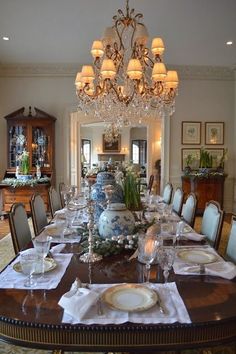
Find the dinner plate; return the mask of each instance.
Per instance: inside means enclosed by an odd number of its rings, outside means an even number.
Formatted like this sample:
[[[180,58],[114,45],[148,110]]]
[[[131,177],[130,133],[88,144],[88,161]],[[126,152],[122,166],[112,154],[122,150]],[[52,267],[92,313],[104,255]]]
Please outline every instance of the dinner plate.
[[[217,256],[214,254],[210,252],[203,250],[183,250],[178,252],[178,257],[184,261],[189,263],[202,264],[207,264],[215,262],[217,260]]]
[[[63,232],[64,224],[59,226],[55,225],[56,224],[52,224],[50,225],[45,228],[45,233],[46,231],[47,235],[54,237],[56,236],[60,236],[62,233]]]
[[[44,261],[44,272],[48,272],[51,271],[56,268],[57,264],[54,259],[50,258],[45,258]],[[18,262],[13,265],[13,269],[17,272],[21,273],[22,271],[21,265],[20,262]],[[34,273],[35,274],[42,274],[42,266],[40,263],[37,267],[36,265],[36,269]]]
[[[102,295],[101,300],[111,307],[117,310],[132,312],[144,311],[150,308],[156,304],[158,300],[158,294],[153,290],[141,285],[131,284],[123,284],[121,285],[117,285],[110,288],[105,291]]]

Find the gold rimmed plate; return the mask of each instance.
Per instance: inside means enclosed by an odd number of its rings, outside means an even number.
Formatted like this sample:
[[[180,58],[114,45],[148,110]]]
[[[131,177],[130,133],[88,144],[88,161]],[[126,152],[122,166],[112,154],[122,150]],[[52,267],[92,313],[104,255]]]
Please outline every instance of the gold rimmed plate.
[[[44,272],[49,272],[56,268],[57,264],[54,259],[50,258],[45,258],[44,261]],[[20,262],[18,262],[13,265],[13,269],[17,272],[21,273],[22,271],[21,265]],[[42,266],[40,263],[37,267],[36,265],[36,269],[34,273],[35,274],[42,274]]]
[[[100,299],[110,307],[116,310],[126,311],[131,312],[137,312],[144,311],[154,306],[158,302],[158,297],[157,293],[153,290],[141,285],[133,284],[123,284],[121,285],[117,285],[105,290]]]
[[[183,250],[178,252],[178,257],[185,262],[189,263],[200,264],[207,264],[215,262],[217,259],[217,255],[214,254],[205,250]]]

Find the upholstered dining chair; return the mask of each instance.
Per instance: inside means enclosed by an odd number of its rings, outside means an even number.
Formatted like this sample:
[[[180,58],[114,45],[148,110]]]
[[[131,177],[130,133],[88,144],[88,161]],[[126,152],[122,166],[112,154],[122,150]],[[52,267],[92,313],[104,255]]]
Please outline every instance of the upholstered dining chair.
[[[223,224],[224,213],[223,209],[222,211],[220,205],[217,201],[209,200],[211,201],[207,202],[203,213],[201,228],[201,234],[205,235],[207,239],[211,246],[215,248],[217,250],[219,246],[222,228]]]
[[[62,192],[63,191],[65,187],[65,183],[64,182],[60,182],[59,185],[59,192],[61,204],[61,207],[64,208],[65,206],[65,202]]]
[[[15,253],[16,254],[21,250],[25,248],[30,241],[31,241],[32,237],[29,225],[28,220],[27,214],[24,205],[21,203],[14,203],[11,207],[9,215],[9,223],[11,235],[12,240]]]
[[[198,201],[195,193],[194,192],[190,192],[187,197],[186,201],[183,206],[182,211],[182,219],[189,225],[193,228],[194,226],[196,214],[197,206],[197,201]]]
[[[170,204],[171,202],[172,195],[173,191],[173,187],[171,183],[169,181],[165,186],[164,188],[162,198],[163,196],[163,202],[167,204]]]
[[[183,207],[184,195],[183,189],[179,187],[177,187],[174,193],[173,198],[172,205],[172,209],[177,215],[181,216],[182,208]]]
[[[56,211],[61,209],[62,208],[61,201],[60,197],[55,188],[51,186],[48,191],[49,206],[52,219]]]
[[[36,236],[40,233],[45,226],[48,225],[48,220],[45,206],[43,198],[38,194],[33,194],[30,201],[30,205],[32,217],[34,231]]]
[[[226,249],[225,258],[235,263],[236,263],[236,215],[232,215],[231,228],[230,232]]]
[[[154,181],[154,175],[150,175],[149,180],[147,187],[147,192],[148,190],[149,194],[151,193]]]

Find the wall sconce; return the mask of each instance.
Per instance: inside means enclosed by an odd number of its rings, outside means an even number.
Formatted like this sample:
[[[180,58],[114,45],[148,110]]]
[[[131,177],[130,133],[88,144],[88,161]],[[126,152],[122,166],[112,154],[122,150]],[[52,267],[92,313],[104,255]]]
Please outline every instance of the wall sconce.
[[[97,153],[101,152],[101,150],[100,146],[96,146],[95,149],[95,150]]]
[[[161,135],[158,141],[158,144],[161,145],[162,139]]]
[[[126,147],[122,147],[122,152],[125,154],[129,153],[128,152],[128,148]]]

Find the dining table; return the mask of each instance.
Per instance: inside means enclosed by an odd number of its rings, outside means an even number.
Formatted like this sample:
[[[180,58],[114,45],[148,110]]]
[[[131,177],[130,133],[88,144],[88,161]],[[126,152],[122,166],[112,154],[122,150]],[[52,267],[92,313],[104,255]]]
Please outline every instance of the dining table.
[[[0,273],[0,340],[15,345],[32,348],[83,352],[81,351],[106,352],[113,351],[117,352],[142,353],[162,351],[178,351],[189,348],[213,347],[223,343],[233,343],[236,339],[236,278],[230,279],[200,271],[200,267],[187,274],[172,270],[170,272],[168,283],[164,283],[163,272],[159,264],[152,264],[150,271],[150,283],[145,283],[144,275],[146,268],[136,257],[130,257],[134,251],[124,250],[119,254],[103,257],[100,261],[92,263],[82,262],[80,256],[84,251],[80,242],[66,242],[59,254],[55,255],[55,260],[65,257],[63,273],[57,285],[47,289],[43,287],[34,289],[19,288],[9,281],[7,285],[3,286],[4,280],[8,281],[7,275],[3,277],[7,269],[13,268],[18,256]],[[65,314],[63,307],[59,303],[64,294],[70,291],[76,279],[90,289],[97,289],[104,287],[108,289],[121,285],[142,286],[160,290],[162,307],[159,302],[138,314],[119,311],[121,318],[115,316],[113,321],[112,315],[117,312],[111,309],[111,319],[108,314],[104,322],[96,313],[94,318],[86,321],[75,321]],[[180,240],[175,253],[183,252],[188,256],[190,250],[209,250],[208,246],[205,241]],[[170,296],[176,313],[182,305],[185,314],[182,318],[174,315],[172,322],[168,316],[171,308],[167,306]],[[103,311],[110,311],[108,304],[102,303]],[[52,269],[47,275],[52,277],[56,269]],[[58,244],[52,241],[52,247]],[[32,247],[32,243],[27,246]]]

